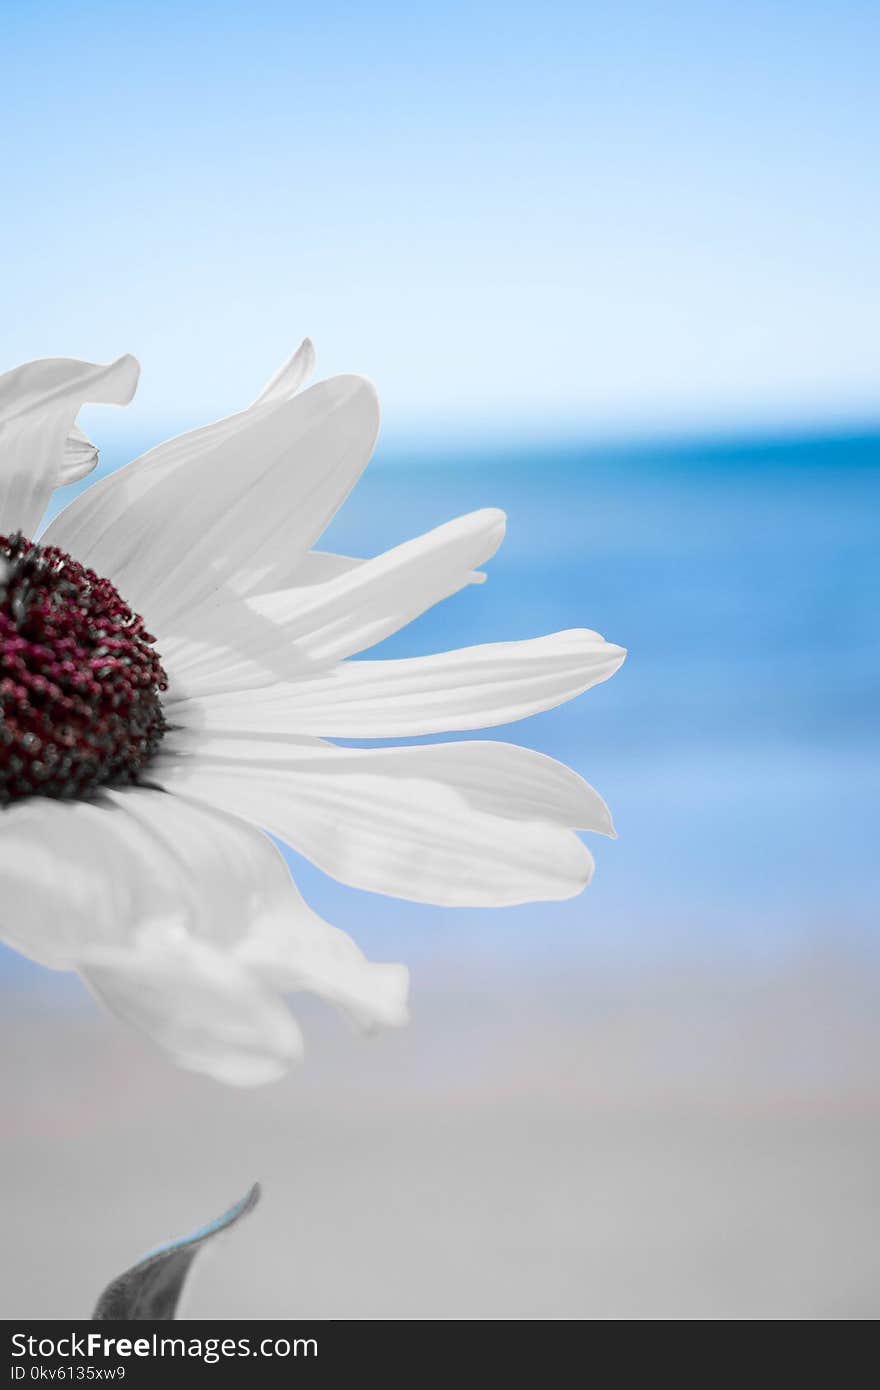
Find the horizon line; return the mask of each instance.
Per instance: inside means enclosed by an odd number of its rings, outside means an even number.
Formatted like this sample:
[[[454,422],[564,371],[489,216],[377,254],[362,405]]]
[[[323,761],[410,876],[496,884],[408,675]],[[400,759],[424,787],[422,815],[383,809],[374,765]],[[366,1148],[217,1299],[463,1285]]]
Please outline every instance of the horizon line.
[[[712,453],[778,451],[814,446],[869,446],[876,441],[880,465],[880,417],[827,417],[820,419],[734,422],[692,422],[636,429],[567,427],[560,422],[542,431],[534,427],[510,430],[490,421],[457,427],[405,426],[386,426],[380,430],[373,462],[397,464],[405,453],[429,464],[477,456],[488,459],[497,454],[522,459],[551,450],[567,455],[606,452],[615,456],[682,452],[689,456],[708,451]],[[137,442],[132,458],[162,442],[211,422],[168,421],[162,427],[156,414],[147,440],[146,422],[115,419],[112,424],[101,407],[84,408],[98,412],[88,432],[103,456]]]

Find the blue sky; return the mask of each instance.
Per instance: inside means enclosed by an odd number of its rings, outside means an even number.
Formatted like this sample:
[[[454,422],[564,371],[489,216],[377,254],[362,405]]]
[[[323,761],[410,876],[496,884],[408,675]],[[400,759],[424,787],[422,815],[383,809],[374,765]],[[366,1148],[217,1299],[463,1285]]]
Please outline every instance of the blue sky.
[[[880,14],[873,4],[752,3],[480,4],[27,4],[6,2],[0,98],[4,131],[0,364],[57,353],[105,358],[131,349],[145,365],[138,405],[109,431],[176,428],[242,405],[305,332],[316,340],[322,370],[363,370],[379,384],[389,434],[582,435],[877,420],[880,410],[876,55]]]

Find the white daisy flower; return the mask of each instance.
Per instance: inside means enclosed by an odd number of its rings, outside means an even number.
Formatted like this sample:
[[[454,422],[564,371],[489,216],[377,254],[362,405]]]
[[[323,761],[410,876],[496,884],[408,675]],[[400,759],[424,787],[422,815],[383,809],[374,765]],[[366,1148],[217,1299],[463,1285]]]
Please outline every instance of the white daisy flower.
[[[301,1036],[283,995],[309,989],[330,1000],[364,1030],[406,1021],[407,972],[403,965],[369,963],[348,936],[321,920],[302,900],[268,831],[345,884],[421,902],[482,906],[571,897],[589,883],[594,863],[575,830],[614,834],[605,802],[581,777],[546,755],[488,740],[352,750],[326,739],[382,739],[469,730],[515,720],[564,702],[615,673],[625,652],[584,629],[403,660],[350,660],[475,579],[502,539],[506,518],[495,509],[470,513],[367,561],[311,549],[367,464],[379,426],[376,392],[362,377],[338,376],[298,393],[314,362],[306,341],[250,408],[166,443],[85,490],[34,540],[52,490],[93,468],[97,452],[73,423],[83,402],[128,403],[139,369],[131,356],[104,367],[63,359],[33,362],[0,377],[0,870],[3,940],[47,966],[76,970],[115,1013],[146,1032],[181,1065],[232,1083],[253,1084],[277,1078],[301,1052]]]

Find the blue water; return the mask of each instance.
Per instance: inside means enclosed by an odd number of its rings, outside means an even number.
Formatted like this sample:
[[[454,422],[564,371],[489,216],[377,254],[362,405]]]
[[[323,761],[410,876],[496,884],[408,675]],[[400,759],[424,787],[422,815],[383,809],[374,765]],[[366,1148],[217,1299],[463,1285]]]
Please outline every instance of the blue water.
[[[768,441],[461,454],[381,452],[321,544],[351,554],[371,554],[469,509],[493,504],[509,512],[509,533],[484,586],[467,589],[376,649],[390,657],[585,625],[628,647],[629,659],[617,677],[571,704],[498,732],[568,761],[600,789],[612,807],[620,838],[616,843],[594,839],[598,875],[586,895],[572,902],[491,912],[433,909],[354,892],[292,857],[300,886],[319,911],[354,933],[376,957],[455,959],[474,951],[543,965],[618,955],[625,960],[811,949],[835,941],[870,942],[880,884],[875,845],[880,774],[880,566],[876,557],[880,511],[880,437],[824,437]]]
[[[460,595],[384,645],[389,656],[465,642],[534,635],[553,627],[589,625],[629,648],[629,659],[616,678],[575,702],[511,728],[506,735],[567,760],[598,786],[613,807],[620,840],[594,844],[599,869],[588,895],[574,903],[471,916],[496,950],[500,931],[520,949],[639,951],[765,949],[869,931],[876,912],[878,875],[874,836],[880,787],[880,563],[880,438],[826,438],[749,443],[578,450],[453,460],[414,459],[374,470],[336,521],[329,539],[344,551],[369,534],[379,547],[470,506],[501,505],[509,514],[509,533],[484,586]]]

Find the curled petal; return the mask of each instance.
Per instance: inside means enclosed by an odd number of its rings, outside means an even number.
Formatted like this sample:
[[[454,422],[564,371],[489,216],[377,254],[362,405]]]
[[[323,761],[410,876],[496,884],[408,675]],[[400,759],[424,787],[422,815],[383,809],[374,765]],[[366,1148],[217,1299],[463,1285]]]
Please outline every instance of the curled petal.
[[[0,533],[7,535],[18,530],[33,539],[52,492],[59,482],[72,480],[64,474],[68,463],[65,445],[81,406],[87,402],[125,405],[132,399],[140,371],[136,360],[128,354],[105,366],[72,359],[45,359],[28,363],[0,376]],[[81,449],[84,435],[76,445]]]
[[[89,474],[97,466],[99,455],[98,449],[78,426],[74,425],[69,432],[65,443],[63,456],[57,482],[62,485],[78,481]]]

